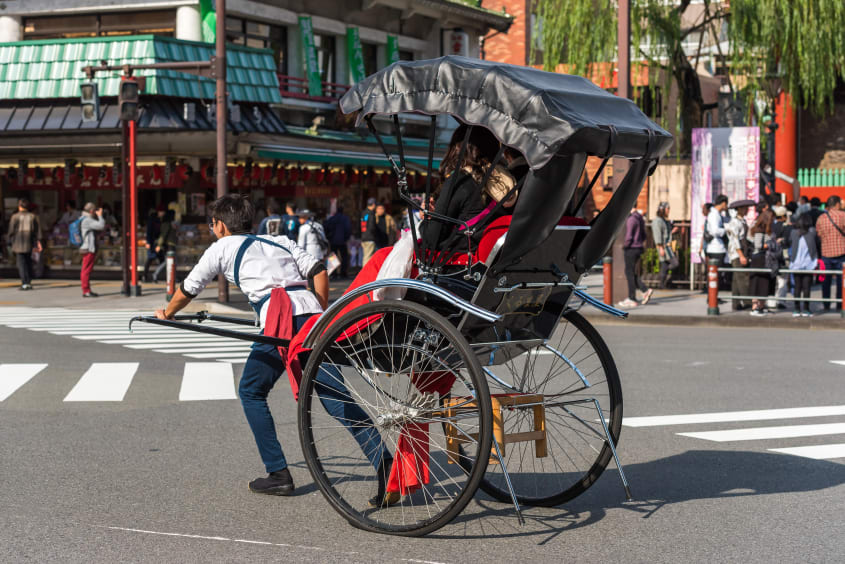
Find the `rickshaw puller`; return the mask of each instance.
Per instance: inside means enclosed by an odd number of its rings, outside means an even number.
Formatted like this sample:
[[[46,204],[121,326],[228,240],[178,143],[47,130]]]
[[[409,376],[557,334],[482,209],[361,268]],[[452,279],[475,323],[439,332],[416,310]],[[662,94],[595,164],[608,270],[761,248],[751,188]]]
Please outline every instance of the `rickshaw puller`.
[[[157,319],[170,319],[183,308],[220,273],[246,295],[259,318],[261,327],[271,321],[296,333],[312,315],[321,313],[327,305],[329,289],[326,267],[285,236],[256,236],[251,234],[254,207],[243,195],[231,194],[214,201],[208,209],[212,218],[210,229],[218,240],[206,250],[198,263],[183,281],[166,308],[155,311]],[[239,396],[268,475],[248,483],[252,492],[276,495],[291,495],[294,490],[293,480],[276,433],[274,421],[267,402],[267,396],[285,369],[285,362],[276,346],[255,342],[243,370],[239,386]],[[323,367],[317,380],[321,384],[318,395],[325,409],[348,429],[376,468],[383,464],[389,468],[380,437],[366,414],[350,397],[338,371]],[[268,313],[291,321],[268,319]],[[314,293],[308,290],[308,280],[313,283]],[[289,339],[291,335],[279,335]]]

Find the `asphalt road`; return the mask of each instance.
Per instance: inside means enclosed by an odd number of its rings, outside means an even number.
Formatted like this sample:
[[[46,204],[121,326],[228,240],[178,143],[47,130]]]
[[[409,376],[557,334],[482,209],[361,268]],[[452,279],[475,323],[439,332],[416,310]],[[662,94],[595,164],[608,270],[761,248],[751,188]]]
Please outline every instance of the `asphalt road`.
[[[626,503],[614,464],[588,492],[562,508],[525,508],[526,525],[519,526],[512,507],[493,501],[481,492],[458,519],[429,537],[412,539],[369,534],[350,527],[321,497],[305,468],[296,434],[296,412],[286,384],[281,381],[270,401],[299,495],[281,498],[251,494],[245,485],[263,470],[238,400],[179,401],[185,365],[200,359],[3,325],[0,319],[0,389],[8,392],[0,405],[0,562],[222,562],[245,561],[351,562],[587,562],[842,562],[845,554],[841,530],[845,508],[845,454],[821,460],[770,450],[817,446],[827,456],[845,441],[845,363],[845,342],[840,331],[721,329],[615,325],[598,327],[611,347],[622,376],[626,420],[641,426],[623,426],[620,453],[635,499]],[[121,401],[63,401],[94,363],[133,363],[139,364]],[[635,417],[695,414],[729,412],[714,422],[639,420]],[[12,367],[26,362],[48,365],[18,387],[9,384]],[[831,410],[778,411],[741,415],[732,412],[837,406]],[[742,429],[791,428],[742,435]],[[236,381],[243,366],[235,361],[232,374]],[[734,431],[733,435],[707,434],[714,431]]]

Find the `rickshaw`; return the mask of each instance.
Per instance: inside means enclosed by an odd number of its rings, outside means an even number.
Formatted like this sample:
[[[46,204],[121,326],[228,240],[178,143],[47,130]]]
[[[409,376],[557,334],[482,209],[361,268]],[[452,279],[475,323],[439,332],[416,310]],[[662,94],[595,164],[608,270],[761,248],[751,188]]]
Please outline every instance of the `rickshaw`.
[[[410,222],[414,247],[412,275],[404,278],[359,279],[300,336],[304,368],[298,391],[298,432],[307,468],[330,505],[353,525],[369,531],[408,536],[426,535],[446,525],[465,508],[479,488],[497,501],[513,504],[520,523],[522,505],[552,507],[572,500],[593,485],[613,456],[628,500],[631,494],[616,450],[622,422],[622,393],[618,371],[606,342],[578,310],[584,303],[616,316],[628,315],[591,297],[578,282],[607,253],[646,180],[671,145],[673,137],[646,117],[632,101],[609,94],[584,78],[451,55],[431,60],[397,62],[357,83],[339,102],[344,114],[357,113],[357,125],[365,124],[381,145],[395,173],[398,194],[412,215],[457,226],[454,236],[438,249],[424,248],[415,220]],[[422,114],[430,119],[424,204],[431,198],[438,116],[449,115],[470,127],[486,127],[504,146],[523,154],[530,169],[508,195],[517,197],[511,214],[496,214],[473,225],[437,214],[411,195],[399,113]],[[630,168],[607,204],[589,223],[578,216],[582,206],[610,157],[629,159]],[[180,315],[173,321],[144,317],[139,320],[287,347],[287,341],[190,322],[212,321],[253,324],[247,320],[204,314]],[[604,159],[590,182],[578,188],[588,155]],[[393,126],[393,152],[373,119],[385,115]],[[322,400],[327,393],[343,400],[329,413]],[[366,423],[346,412],[363,409]],[[359,423],[343,426],[344,416]],[[388,289],[388,300],[375,297]]]

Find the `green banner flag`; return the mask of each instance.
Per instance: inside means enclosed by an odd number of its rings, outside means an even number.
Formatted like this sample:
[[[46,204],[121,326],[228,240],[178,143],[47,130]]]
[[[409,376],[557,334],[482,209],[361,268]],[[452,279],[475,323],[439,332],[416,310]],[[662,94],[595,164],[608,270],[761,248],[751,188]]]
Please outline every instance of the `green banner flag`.
[[[322,88],[320,72],[314,38],[312,21],[310,16],[299,16],[299,23],[302,52],[304,67],[308,84],[308,93],[312,96],[322,96]]]
[[[386,55],[386,59],[388,65],[398,62],[400,60],[399,53],[399,48],[398,37],[389,35],[387,36]]]
[[[202,40],[207,43],[215,43],[216,39],[216,14],[214,0],[200,0],[201,30],[202,36]]]
[[[347,32],[346,40],[347,46],[347,58],[349,63],[351,83],[356,83],[364,79],[366,75],[364,62],[362,45],[360,39],[358,27],[348,27]]]

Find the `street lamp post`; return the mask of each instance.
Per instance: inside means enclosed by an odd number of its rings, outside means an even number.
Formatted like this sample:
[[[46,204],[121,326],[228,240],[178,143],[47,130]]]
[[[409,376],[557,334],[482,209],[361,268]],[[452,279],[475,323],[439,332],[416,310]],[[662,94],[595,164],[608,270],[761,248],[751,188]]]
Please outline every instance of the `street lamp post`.
[[[630,0],[618,0],[618,47],[617,96],[630,99],[631,95],[630,80]],[[616,238],[612,247],[612,277],[613,303],[617,303],[627,298],[627,283],[624,271],[625,263],[623,246],[624,242],[624,231],[621,236]],[[622,183],[629,168],[629,163],[627,159],[613,157],[612,162],[613,176],[612,182],[614,193]]]
[[[219,198],[227,194],[228,190],[227,183],[227,141],[226,137],[227,121],[226,66],[225,35],[225,23],[226,17],[225,0],[216,0],[216,53],[214,63],[214,72],[216,76],[216,157],[217,178],[216,194]],[[222,274],[218,276],[218,302],[223,303],[229,302],[228,282]]]

